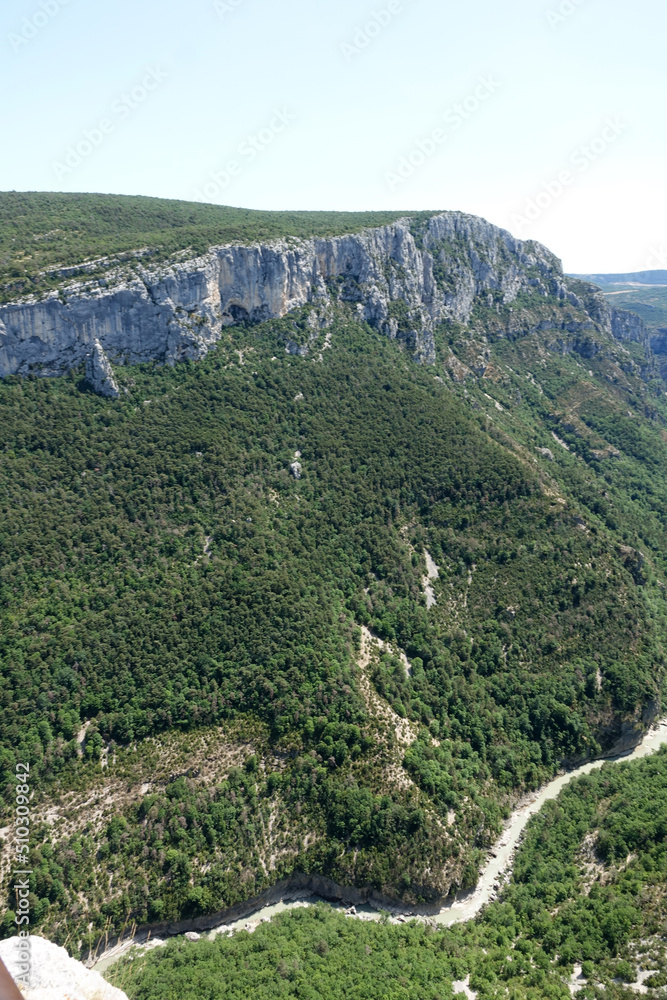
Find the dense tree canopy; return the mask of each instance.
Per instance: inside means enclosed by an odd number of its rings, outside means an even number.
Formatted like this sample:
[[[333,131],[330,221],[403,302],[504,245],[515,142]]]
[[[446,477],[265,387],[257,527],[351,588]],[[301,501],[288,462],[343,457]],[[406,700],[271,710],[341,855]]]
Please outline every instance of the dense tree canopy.
[[[35,911],[52,933],[83,892],[88,902],[79,919],[95,928],[225,908],[295,870],[319,872],[418,900],[475,881],[481,853],[494,840],[513,796],[548,779],[564,757],[586,756],[613,742],[622,720],[639,712],[658,692],[662,666],[662,592],[652,571],[621,551],[602,511],[581,531],[580,494],[595,488],[571,458],[562,473],[574,499],[556,498],[518,447],[435,377],[340,309],[324,361],[284,355],[285,320],[237,330],[202,363],[119,372],[129,392],[113,403],[90,394],[76,379],[7,379],[0,387],[0,600],[2,604],[0,715],[4,775],[11,776],[16,759],[29,759],[42,795],[114,774],[115,748],[136,746],[140,758],[145,739],[254,719],[266,729],[259,768],[241,788],[190,781],[181,796],[159,787],[147,812],[141,802],[123,808],[113,821],[58,839],[34,860],[49,876],[39,880]],[[421,734],[400,761],[410,782],[396,785],[378,765],[384,741],[363,694],[358,668],[361,625],[390,644],[369,669],[376,692]],[[262,839],[277,809],[286,832],[285,850],[265,870]],[[426,548],[440,568],[436,606],[427,610],[422,584]],[[289,468],[299,450],[303,476],[296,480]],[[74,737],[88,723],[82,759]],[[657,513],[645,523],[660,542]],[[638,474],[650,473],[632,451]],[[268,758],[282,754],[278,771]]]

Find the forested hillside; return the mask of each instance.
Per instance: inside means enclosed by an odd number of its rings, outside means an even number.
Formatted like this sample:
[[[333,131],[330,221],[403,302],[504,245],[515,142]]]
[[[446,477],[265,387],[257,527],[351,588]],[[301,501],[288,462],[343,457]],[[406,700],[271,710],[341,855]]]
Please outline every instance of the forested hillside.
[[[30,760],[36,797],[32,915],[42,932],[81,953],[129,924],[153,924],[221,912],[294,874],[320,875],[414,905],[475,884],[479,867],[515,801],[569,763],[634,745],[660,710],[664,674],[667,433],[665,387],[634,342],[617,343],[598,324],[573,334],[573,311],[537,294],[519,296],[511,309],[489,295],[466,325],[446,320],[436,329],[436,364],[417,366],[400,342],[380,335],[341,293],[310,355],[294,350],[309,335],[308,313],[227,327],[217,347],[202,362],[115,368],[121,395],[112,401],[90,393],[81,370],[57,379],[9,377],[0,384],[0,721],[2,788],[7,811],[15,762]],[[157,224],[139,214],[103,237],[115,253]],[[14,899],[7,885],[5,933],[12,928]],[[340,232],[351,220],[334,217],[321,224]]]
[[[176,942],[114,968],[108,976],[134,1000],[182,1000],[293,997],[323,1000],[380,996],[393,1000],[446,1000],[468,988],[479,1000],[569,998],[572,990],[581,1000],[634,998],[639,987],[650,996],[662,996],[667,982],[664,933],[667,861],[667,754],[664,750],[653,759],[626,765],[607,765],[602,771],[576,781],[531,822],[510,884],[477,922],[443,930],[415,921],[396,927],[385,918],[378,923],[350,919],[319,906],[296,910],[254,930],[199,943]]]

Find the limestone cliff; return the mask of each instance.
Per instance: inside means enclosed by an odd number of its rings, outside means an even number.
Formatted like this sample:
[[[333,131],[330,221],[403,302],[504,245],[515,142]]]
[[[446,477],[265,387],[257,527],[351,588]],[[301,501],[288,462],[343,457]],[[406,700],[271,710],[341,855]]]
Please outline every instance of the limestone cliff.
[[[611,324],[613,334],[616,339],[630,341],[640,343],[650,350],[651,344],[651,340],[649,332],[643,319],[636,314],[622,309],[611,309]]]
[[[103,279],[71,280],[39,301],[31,298],[0,306],[0,377],[13,373],[52,375],[68,372],[89,358],[127,364],[150,361],[166,363],[203,357],[230,324],[278,318],[311,302],[325,316],[333,299],[355,304],[359,316],[381,332],[403,342],[417,362],[432,363],[435,359],[434,330],[443,319],[468,324],[478,306],[506,309],[526,295],[553,303],[576,303],[583,312],[583,326],[600,324],[612,333],[611,313],[603,298],[587,293],[587,302],[570,291],[557,258],[539,244],[520,241],[483,220],[459,213],[443,213],[426,220],[406,219],[385,227],[331,239],[283,240],[264,245],[215,247],[200,257],[150,269],[140,264],[111,271]],[[118,390],[110,367],[97,372],[111,396]],[[294,352],[307,353],[307,347],[292,345]]]
[[[98,339],[94,343],[93,348],[86,361],[86,379],[89,384],[98,394],[113,398],[118,398],[120,391],[112,367]]]

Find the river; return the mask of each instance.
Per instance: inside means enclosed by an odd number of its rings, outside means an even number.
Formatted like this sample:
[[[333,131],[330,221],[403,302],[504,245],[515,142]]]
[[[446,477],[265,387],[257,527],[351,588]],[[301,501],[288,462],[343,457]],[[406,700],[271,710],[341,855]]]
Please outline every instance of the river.
[[[473,919],[481,909],[495,898],[497,887],[510,874],[513,857],[527,823],[548,800],[555,799],[563,788],[576,778],[602,767],[610,759],[600,759],[559,775],[539,791],[528,796],[518,805],[507,822],[504,831],[491,852],[475,889],[459,895],[445,905],[438,913],[428,916],[410,914],[409,909],[396,906],[394,919],[412,918],[433,921],[442,927]],[[332,904],[313,893],[300,893],[300,898],[282,901],[262,908],[240,920],[222,925],[208,932],[209,937],[244,929],[253,929],[260,923],[272,919],[279,914],[293,908],[321,902],[341,911],[346,907],[339,903]],[[611,760],[616,761],[636,760],[651,754],[667,743],[667,719],[651,729],[640,744],[632,751]],[[102,974],[132,947],[134,941],[125,941],[106,951],[93,967]],[[380,919],[381,913],[369,906],[357,906],[354,915],[360,919]],[[147,947],[158,947],[166,942],[157,939],[149,943]]]

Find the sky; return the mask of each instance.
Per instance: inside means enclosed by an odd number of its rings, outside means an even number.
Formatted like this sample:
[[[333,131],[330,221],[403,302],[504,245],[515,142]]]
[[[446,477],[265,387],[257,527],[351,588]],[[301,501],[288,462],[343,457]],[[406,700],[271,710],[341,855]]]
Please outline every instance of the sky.
[[[439,0],[149,0],[5,0],[0,7],[0,190],[80,191],[146,195],[266,209],[377,210],[459,210],[479,215],[523,238],[540,240],[557,254],[571,274],[667,268],[667,200],[664,194],[667,142],[665,122],[667,5],[659,0],[509,0],[472,0],[456,3]]]

